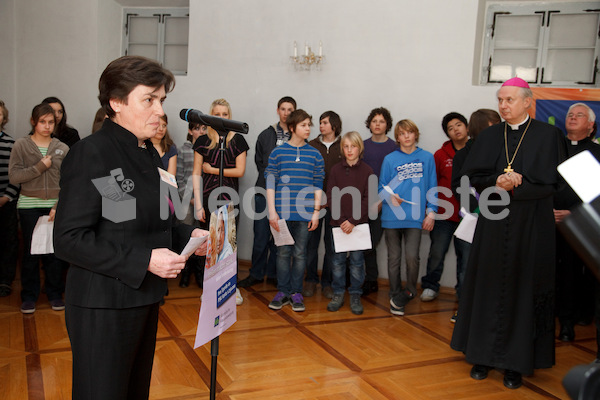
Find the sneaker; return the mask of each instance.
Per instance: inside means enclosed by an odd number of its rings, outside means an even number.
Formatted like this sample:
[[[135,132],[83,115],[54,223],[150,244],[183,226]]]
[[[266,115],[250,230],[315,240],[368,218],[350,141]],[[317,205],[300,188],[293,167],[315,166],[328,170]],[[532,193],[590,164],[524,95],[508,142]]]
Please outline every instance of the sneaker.
[[[50,300],[50,303],[52,310],[57,311],[61,311],[65,309],[65,304],[63,300],[61,299],[53,299],[55,300]]]
[[[405,314],[405,306],[398,306],[395,304],[393,299],[390,299],[390,310],[391,314],[395,315],[402,316]]]
[[[300,312],[305,311],[305,306],[303,301],[303,297],[301,293],[295,293],[291,295],[292,310],[296,312]]]
[[[308,281],[304,283],[304,287],[302,293],[303,296],[306,297],[310,297],[314,296],[317,284],[314,282],[308,282]]]
[[[340,294],[333,294],[332,300],[328,303],[327,308],[327,310],[331,312],[335,312],[339,310],[343,305],[344,301],[344,294],[342,293]]]
[[[249,276],[242,280],[237,283],[237,287],[240,288],[245,288],[250,287],[256,284],[264,282],[262,280],[254,278],[251,274]]]
[[[422,302],[429,302],[434,300],[438,296],[438,292],[434,291],[433,289],[427,288],[425,289],[424,289],[420,297]]]
[[[399,295],[395,296],[393,300],[395,305],[398,307],[403,307],[411,301],[415,296],[415,295],[408,290],[403,290]]]
[[[458,317],[458,313],[456,311],[450,319],[451,324],[452,323],[456,323]]]
[[[243,298],[239,289],[236,288],[236,305],[238,305],[238,306],[243,304]]]
[[[363,312],[363,306],[360,299],[360,295],[358,294],[352,294],[350,298],[350,308],[352,313],[356,315],[361,315]]]
[[[21,312],[24,314],[31,314],[35,312],[36,311],[35,302],[31,301],[26,301],[22,303],[21,308]]]
[[[286,305],[290,303],[290,299],[287,295],[282,292],[278,292],[268,306],[270,309],[277,310],[281,309],[284,305]]]
[[[332,299],[334,295],[333,290],[331,286],[327,286],[327,287],[322,288],[322,293],[324,297],[328,299]]]

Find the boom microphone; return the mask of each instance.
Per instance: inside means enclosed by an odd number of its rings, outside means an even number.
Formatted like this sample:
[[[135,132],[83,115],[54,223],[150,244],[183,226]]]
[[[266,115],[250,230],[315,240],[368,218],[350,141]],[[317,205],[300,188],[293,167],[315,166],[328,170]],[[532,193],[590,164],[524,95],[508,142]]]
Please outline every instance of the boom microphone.
[[[192,109],[182,109],[180,112],[180,118],[185,121],[209,126],[218,131],[225,132],[233,131],[240,133],[247,134],[249,130],[249,127],[247,123],[235,121],[205,114],[198,110]]]

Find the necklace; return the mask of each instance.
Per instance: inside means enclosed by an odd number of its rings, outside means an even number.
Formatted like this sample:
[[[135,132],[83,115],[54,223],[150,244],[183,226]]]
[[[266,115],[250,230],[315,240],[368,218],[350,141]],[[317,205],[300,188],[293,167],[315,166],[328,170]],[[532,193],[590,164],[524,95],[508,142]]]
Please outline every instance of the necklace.
[[[507,127],[508,123],[506,121],[505,123],[504,136],[506,155],[507,167],[503,171],[509,173],[515,171],[512,167],[512,163],[514,162],[516,155],[519,149],[525,135],[528,129],[531,122],[531,117],[522,135],[515,151],[511,159],[509,160],[507,140]]]

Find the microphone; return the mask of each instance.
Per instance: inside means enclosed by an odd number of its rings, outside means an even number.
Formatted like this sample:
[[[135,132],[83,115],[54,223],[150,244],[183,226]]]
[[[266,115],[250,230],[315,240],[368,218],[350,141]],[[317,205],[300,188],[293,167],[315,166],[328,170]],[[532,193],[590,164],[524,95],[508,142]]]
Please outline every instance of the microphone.
[[[182,109],[180,112],[180,118],[185,121],[209,126],[217,131],[226,132],[232,131],[240,133],[247,134],[249,130],[249,127],[247,123],[235,121],[205,114],[198,110],[192,109]]]

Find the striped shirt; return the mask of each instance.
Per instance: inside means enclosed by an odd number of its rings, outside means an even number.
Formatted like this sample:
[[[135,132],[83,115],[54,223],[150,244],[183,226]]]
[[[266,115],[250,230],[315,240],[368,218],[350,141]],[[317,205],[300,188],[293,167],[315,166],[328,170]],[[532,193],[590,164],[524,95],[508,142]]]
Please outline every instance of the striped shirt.
[[[52,208],[56,203],[58,199],[43,199],[35,197],[32,197],[21,194],[19,197],[17,204],[17,208],[20,209],[46,208]],[[48,149],[47,147],[42,147],[38,146],[39,151],[41,152],[42,156],[46,156]]]
[[[265,177],[267,181],[267,189],[275,189],[275,207],[280,218],[291,221],[310,221],[314,207],[314,191],[322,189],[324,177],[324,161],[319,151],[307,144],[300,147],[295,147],[286,142],[272,151],[270,156],[268,165],[265,171]]]
[[[5,133],[0,131],[0,197],[7,196],[11,201],[17,198],[19,187],[18,185],[14,185],[10,183],[8,173],[10,154],[15,142],[13,138]]]

